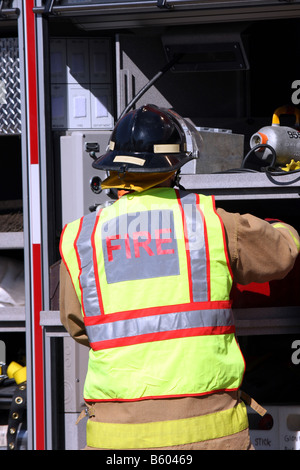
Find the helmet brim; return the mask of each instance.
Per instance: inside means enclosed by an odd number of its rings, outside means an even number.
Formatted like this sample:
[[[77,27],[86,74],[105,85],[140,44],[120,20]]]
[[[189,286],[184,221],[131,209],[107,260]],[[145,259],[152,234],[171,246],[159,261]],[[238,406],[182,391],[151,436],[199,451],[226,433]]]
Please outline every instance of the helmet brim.
[[[170,153],[166,154],[140,153],[123,152],[111,150],[97,159],[92,164],[93,168],[108,171],[144,173],[155,173],[175,171],[191,160],[192,160],[193,156],[185,153]]]

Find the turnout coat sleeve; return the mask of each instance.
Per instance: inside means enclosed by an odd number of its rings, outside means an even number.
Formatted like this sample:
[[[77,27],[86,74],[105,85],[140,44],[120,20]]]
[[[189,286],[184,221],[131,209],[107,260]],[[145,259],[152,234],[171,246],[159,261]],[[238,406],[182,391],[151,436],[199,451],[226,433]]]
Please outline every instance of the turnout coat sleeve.
[[[74,340],[83,345],[89,346],[89,343],[84,324],[79,301],[72,283],[71,278],[63,262],[61,262],[60,269],[60,318],[62,323],[70,335]]]
[[[235,282],[245,285],[254,282],[265,282],[284,278],[293,267],[299,252],[300,237],[296,230],[288,224],[281,223],[275,228],[272,224],[249,214],[229,213],[222,209],[216,209],[224,225],[229,257]],[[72,337],[80,344],[89,345],[83,321],[80,305],[68,272],[62,261],[60,271],[60,314],[61,322]]]

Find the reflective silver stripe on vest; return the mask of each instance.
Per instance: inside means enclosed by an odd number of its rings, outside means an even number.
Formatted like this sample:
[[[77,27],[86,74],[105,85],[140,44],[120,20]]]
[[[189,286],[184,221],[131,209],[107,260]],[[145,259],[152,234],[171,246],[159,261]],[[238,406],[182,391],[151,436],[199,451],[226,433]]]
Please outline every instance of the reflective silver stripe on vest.
[[[89,326],[86,326],[88,336],[91,343],[100,341],[111,340],[146,334],[194,328],[230,326],[234,325],[233,313],[231,309],[211,309],[213,310],[193,311],[180,312],[142,317],[129,319]]]
[[[207,259],[204,232],[204,226],[200,211],[198,210],[196,202],[197,203],[196,194],[191,194],[180,191],[178,191],[184,212],[186,224],[186,228],[189,244],[189,248],[191,268],[192,285],[193,295],[193,301],[195,302],[208,301]]]
[[[78,254],[80,258],[81,267],[82,271],[79,277],[82,293],[82,300],[84,313],[88,316],[100,315],[102,313],[100,309],[95,277],[93,262],[93,249],[91,239],[95,224],[97,214],[94,212],[89,214],[83,218],[82,226],[76,245]]]

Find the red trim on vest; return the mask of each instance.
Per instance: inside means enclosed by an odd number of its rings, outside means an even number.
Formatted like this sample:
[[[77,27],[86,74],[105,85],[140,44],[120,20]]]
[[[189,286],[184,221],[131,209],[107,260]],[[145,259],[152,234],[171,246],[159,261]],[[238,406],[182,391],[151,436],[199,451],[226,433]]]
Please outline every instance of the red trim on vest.
[[[62,231],[59,244],[59,250],[62,261],[63,261],[70,276],[71,278],[70,272],[68,268],[68,267],[67,263],[63,254],[62,246],[63,238],[65,231],[67,227],[67,225],[65,225]]]
[[[191,266],[190,255],[189,244],[186,227],[186,221],[179,192],[176,188],[175,190],[176,196],[177,196],[177,200],[180,210],[182,218],[185,242],[185,248],[187,260],[188,279],[189,281],[190,301],[193,302],[193,287],[192,283]]]
[[[202,327],[168,331],[151,333],[107,340],[90,343],[91,348],[95,351],[112,348],[127,346],[137,344],[148,343],[157,341],[174,339],[179,338],[199,336],[232,334],[235,333],[235,325],[230,326],[206,327]]]
[[[63,254],[62,247],[61,249],[64,234],[67,226],[66,224],[62,231],[59,245],[59,249],[62,260],[66,268],[69,275],[75,292],[76,292],[75,286],[72,278],[71,273],[68,267],[67,263]]]
[[[239,390],[239,387],[236,388],[224,389],[213,390],[208,392],[206,392],[191,394],[166,395],[158,396],[148,396],[131,399],[114,398],[100,399],[88,399],[84,398],[84,401],[88,403],[112,402],[133,402],[145,400],[156,399],[161,399],[189,397],[196,397],[209,395],[224,392],[233,392]]]
[[[155,315],[159,315],[171,313],[178,313],[186,311],[206,310],[217,309],[230,309],[232,305],[232,301],[231,300],[227,301],[196,302],[192,303],[166,306],[155,307],[151,307],[138,310],[131,310],[119,312],[108,314],[93,316],[85,316],[84,321],[86,326],[91,326],[102,323],[106,323],[115,322],[123,320],[143,317]]]
[[[163,395],[159,396],[160,395],[154,396],[146,396],[130,399],[117,398],[97,399],[90,399],[84,398],[84,401],[88,403],[103,402],[133,402],[152,399],[164,399],[173,398],[192,397],[205,396],[218,393],[225,392],[233,392],[239,390],[239,386],[235,388],[228,388],[213,390],[211,391],[192,394]]]
[[[83,221],[83,217],[81,217],[79,225],[79,228],[76,237],[74,241],[74,248],[76,255],[78,265],[79,269],[79,274],[78,278],[80,291],[81,295],[81,304],[82,310],[84,317],[86,316],[84,308],[83,298],[83,294],[82,287],[80,282],[80,278],[82,271],[81,263],[80,258],[77,247],[77,243],[82,227]]]
[[[99,273],[97,260],[96,251],[95,240],[95,236],[96,228],[97,228],[101,213],[102,213],[102,208],[97,215],[92,234],[91,239],[92,248],[93,252],[93,260],[94,272],[98,297],[99,307],[101,314],[101,316],[104,315],[104,309],[101,290],[99,277]]]

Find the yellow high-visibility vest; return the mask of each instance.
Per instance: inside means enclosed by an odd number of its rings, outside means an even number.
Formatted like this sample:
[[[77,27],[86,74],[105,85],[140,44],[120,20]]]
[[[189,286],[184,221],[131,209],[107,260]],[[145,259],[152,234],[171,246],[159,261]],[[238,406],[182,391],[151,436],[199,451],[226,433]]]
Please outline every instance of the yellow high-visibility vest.
[[[62,232],[60,247],[61,256],[69,272],[82,309],[83,317],[91,348],[83,398],[88,402],[116,400],[139,400],[153,398],[196,396],[222,391],[236,391],[241,384],[245,367],[244,360],[235,337],[235,329],[230,300],[232,276],[228,258],[223,224],[215,209],[214,198],[167,188],[156,188],[140,193],[127,194],[113,204],[67,225]]]

